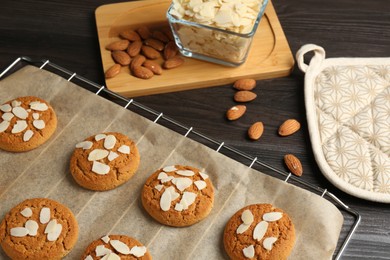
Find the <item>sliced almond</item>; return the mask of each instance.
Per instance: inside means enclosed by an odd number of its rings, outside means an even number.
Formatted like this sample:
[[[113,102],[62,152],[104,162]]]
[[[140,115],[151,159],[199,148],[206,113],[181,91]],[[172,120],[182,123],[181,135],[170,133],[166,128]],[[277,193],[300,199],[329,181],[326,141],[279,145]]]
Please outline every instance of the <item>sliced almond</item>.
[[[43,207],[40,212],[40,218],[39,216],[40,222],[41,224],[45,224],[49,222],[51,217],[51,213],[50,208],[46,207]]]
[[[183,176],[189,177],[194,176],[195,173],[193,171],[189,170],[179,170],[175,172],[178,173],[176,174]]]
[[[172,186],[169,187],[165,190],[168,190],[171,194],[171,201],[174,201],[180,197],[180,194],[177,192],[176,191],[174,187]]]
[[[23,209],[20,213],[25,217],[31,217],[33,212],[32,212],[31,208],[27,207]]]
[[[273,222],[278,220],[282,218],[283,217],[283,213],[281,212],[268,212],[270,213],[265,213],[262,218],[264,219],[262,220],[269,222]]]
[[[112,252],[113,253],[108,254],[110,255],[106,255],[107,257],[107,259],[103,259],[103,258],[100,260],[120,260],[121,258],[120,256]]]
[[[38,120],[40,116],[39,113],[34,113],[32,114],[33,118],[33,119]]]
[[[25,237],[29,232],[27,228],[23,227],[14,227],[16,228],[11,228],[10,231],[10,235],[16,237]]]
[[[260,241],[264,236],[268,228],[268,222],[264,221],[262,221],[258,223],[254,229],[253,234],[253,239]]]
[[[250,226],[250,224],[246,224],[242,223],[237,229],[236,232],[237,234],[241,234],[245,232]]]
[[[14,116],[15,115],[9,112],[7,112],[2,115],[2,119],[6,121],[11,121]]]
[[[111,149],[115,146],[116,142],[117,141],[115,136],[113,135],[107,135],[104,141],[104,148],[107,149]]]
[[[197,190],[201,190],[207,187],[207,185],[205,181],[199,180],[194,182],[195,186],[199,189]]]
[[[110,240],[110,245],[118,252],[122,254],[126,255],[130,254],[130,249],[126,244],[119,240]]]
[[[254,220],[254,217],[252,213],[249,209],[245,209],[247,210],[244,210],[241,216],[241,220],[242,220],[244,224],[250,225]]]
[[[179,203],[181,202],[177,203],[176,204],[174,209],[177,211],[181,212],[183,209],[183,205],[181,204]]]
[[[89,255],[83,260],[94,260],[92,256],[90,255]]]
[[[11,133],[16,134],[14,133],[19,133],[25,130],[28,126],[26,121],[24,120],[17,120],[13,127],[13,130],[12,128]]]
[[[144,256],[147,250],[145,246],[135,246],[131,248],[130,253],[131,254],[135,256],[136,257],[140,257]]]
[[[88,161],[95,161],[100,160],[105,158],[109,155],[109,151],[102,149],[95,149],[89,153],[88,157]]]
[[[10,124],[10,122],[8,121],[2,121],[0,124],[0,133],[3,132],[8,129],[8,128]]]
[[[164,186],[160,184],[159,184],[154,187],[154,188],[159,191],[161,191]]]
[[[183,191],[187,188],[191,186],[193,182],[192,181],[191,179],[187,178],[174,178],[172,181],[172,183],[176,186],[178,190]]]
[[[37,101],[35,101],[30,103],[30,108],[36,111],[45,111],[49,109],[49,106],[48,108],[47,104]]]
[[[175,166],[167,166],[162,169],[164,172],[172,172],[177,170]]]
[[[242,250],[245,257],[249,258],[253,258],[255,254],[255,250],[253,245],[251,245],[249,246],[242,249],[244,250]]]
[[[56,241],[60,235],[62,231],[62,225],[60,224],[56,224],[54,231],[47,234],[47,237],[48,241]]]
[[[104,134],[98,134],[96,135],[95,136],[95,141],[99,141],[106,138],[106,135]]]
[[[41,130],[45,128],[45,124],[44,120],[34,120],[33,122],[33,126],[37,129]]]
[[[183,195],[181,200],[184,200],[187,204],[189,206],[194,203],[197,196],[197,194],[192,192],[183,192]]]
[[[161,180],[166,178],[169,176],[164,172],[160,172],[157,178],[159,180]]]
[[[15,107],[12,109],[12,113],[17,117],[20,119],[26,119],[28,116],[28,112],[22,107]]]
[[[263,242],[263,246],[265,249],[270,251],[271,249],[272,251],[273,245],[277,240],[277,238],[275,237],[268,237],[264,239]]]
[[[106,235],[102,237],[101,240],[106,243],[108,243],[110,241],[110,237],[107,235]]]
[[[13,100],[11,103],[12,107],[17,107],[21,106],[22,102],[17,100]]]
[[[108,156],[108,160],[111,161],[115,160],[118,156],[119,157],[120,156],[116,153],[112,151],[110,151]]]
[[[76,148],[81,148],[85,150],[86,150],[90,149],[93,145],[94,144],[90,141],[85,141],[81,142],[77,144],[76,143]]]
[[[56,219],[52,219],[47,225],[44,231],[45,234],[51,233],[55,231],[57,223]]]
[[[113,251],[111,249],[107,248],[103,245],[98,245],[97,247],[96,245],[95,252],[96,256],[101,257],[99,256],[104,256],[109,254]]]
[[[130,154],[130,147],[127,145],[122,145],[118,148],[118,152],[122,153],[123,154]]]
[[[25,224],[25,228],[28,229],[28,235],[31,236],[36,236],[37,234],[38,229],[39,227],[37,222],[33,220],[28,220]]]
[[[205,173],[203,172],[199,172],[199,173],[203,180],[205,180],[209,178],[209,176]]]
[[[0,110],[4,112],[11,112],[12,110],[12,108],[10,104],[4,104],[0,106]]]
[[[163,193],[160,199],[160,208],[164,211],[168,211],[170,209],[172,198],[171,193],[170,191],[166,189]]]
[[[96,161],[93,161],[92,171],[95,173],[99,174],[100,175],[104,175],[109,173],[110,169],[111,168],[107,165]]]

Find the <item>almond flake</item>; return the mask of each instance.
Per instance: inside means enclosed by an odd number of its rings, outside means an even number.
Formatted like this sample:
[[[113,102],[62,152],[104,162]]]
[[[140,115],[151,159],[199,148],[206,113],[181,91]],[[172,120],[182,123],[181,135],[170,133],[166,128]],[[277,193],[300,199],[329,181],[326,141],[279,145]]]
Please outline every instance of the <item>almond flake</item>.
[[[36,236],[37,234],[38,229],[39,227],[37,222],[33,220],[29,220],[25,223],[25,227],[28,231],[28,235],[32,236]]]
[[[43,207],[40,212],[40,222],[41,224],[45,224],[49,222],[50,220],[51,215],[50,208],[46,207]]]
[[[14,124],[12,131],[11,129],[11,133],[16,134],[14,133],[19,133],[25,130],[28,126],[26,121],[24,120],[17,120],[15,126]]]
[[[178,190],[183,191],[187,188],[192,185],[192,180],[188,178],[174,178],[172,181],[173,184],[175,184]]]
[[[165,183],[170,181],[174,179],[174,177],[172,176],[167,176],[169,177],[160,180],[161,183]]]
[[[268,212],[270,213],[265,213],[262,218],[263,218],[264,221],[271,222],[276,221],[282,218],[283,216],[282,212]]]
[[[140,257],[144,256],[147,250],[145,246],[135,246],[131,248],[130,253],[131,254],[135,256],[136,257]]]
[[[109,255],[105,255],[108,257],[104,260],[120,260],[121,258],[120,256],[112,252],[113,253],[110,253]],[[105,258],[100,259],[102,260]]]
[[[23,137],[23,141],[25,142],[29,141],[34,134],[35,133],[31,130],[27,130],[24,134]]]
[[[104,175],[108,173],[109,173],[110,169],[111,168],[107,165],[96,161],[93,161],[92,171],[100,175]]]
[[[21,106],[22,102],[21,102],[17,100],[13,100],[11,103],[12,107],[17,107]]]
[[[264,221],[260,221],[256,226],[253,232],[253,239],[260,241],[264,236],[268,228],[268,222]]]
[[[113,135],[107,135],[104,141],[104,148],[108,149],[108,150],[113,148],[115,146],[116,142],[116,137]]]
[[[45,128],[45,122],[42,120],[34,120],[33,122],[33,126],[37,129],[41,130]]]
[[[177,211],[181,212],[183,209],[184,208],[182,204],[179,203],[181,202],[177,203],[176,204],[174,209]]]
[[[14,227],[16,228],[11,228],[10,231],[10,235],[16,237],[25,237],[29,232],[27,228],[23,227]]]
[[[171,194],[171,201],[173,201],[180,197],[180,194],[177,192],[176,191],[174,187],[172,186],[170,186],[165,189],[168,190]]]
[[[247,247],[242,250],[245,257],[249,258],[253,258],[255,254],[255,250],[253,245],[251,245]]]
[[[92,256],[90,255],[89,255],[83,260],[94,260]]]
[[[120,156],[116,153],[112,151],[110,151],[108,156],[108,160],[111,161],[115,160],[118,156],[119,157]]]
[[[32,115],[33,119],[38,120],[40,116],[39,113],[33,113]]]
[[[123,154],[130,154],[130,147],[126,145],[123,145],[118,148],[118,152],[122,153]]]
[[[197,194],[192,192],[184,192],[181,200],[180,203],[181,204],[183,205],[183,209],[188,209],[189,206],[194,203],[197,196]]]
[[[6,121],[11,121],[14,116],[14,114],[7,112],[2,115],[2,119]]]
[[[4,112],[11,112],[12,110],[12,108],[10,104],[4,104],[0,106],[0,110]]]
[[[167,166],[162,169],[164,172],[172,172],[177,170],[175,166]]]
[[[203,180],[205,180],[209,178],[209,176],[205,173],[203,172],[199,172],[199,173]]]
[[[90,141],[85,141],[81,142],[77,144],[76,143],[76,148],[81,148],[85,150],[86,150],[90,149],[93,145],[94,144]]]
[[[0,124],[0,133],[3,132],[9,127],[10,123],[9,121],[2,121]]]
[[[157,178],[159,180],[161,180],[166,178],[169,176],[164,172],[160,172]]]
[[[57,223],[56,219],[52,219],[48,224],[45,229],[44,232],[46,234],[54,232],[56,228]]]
[[[154,188],[158,190],[159,191],[161,191],[164,186],[160,184],[159,184],[154,187]]]
[[[100,239],[102,240],[102,241],[106,243],[107,243],[111,240],[110,239],[108,235],[106,235]]]
[[[27,207],[23,209],[20,213],[25,217],[31,217],[33,212],[32,212],[31,208]]]
[[[242,220],[244,224],[250,225],[254,220],[254,217],[252,213],[249,209],[245,209],[247,210],[244,210],[241,216],[241,220]]]
[[[207,185],[205,181],[199,180],[194,182],[195,186],[199,189],[197,190],[201,190],[207,187]]]
[[[163,193],[160,199],[160,208],[164,211],[168,211],[170,209],[172,198],[170,190],[166,189]]]
[[[237,234],[241,234],[245,232],[250,226],[250,224],[246,224],[242,223],[237,229],[236,232]]]
[[[193,171],[189,170],[179,170],[175,172],[179,175],[180,175],[184,176],[189,177],[193,176],[195,173]]]
[[[110,240],[110,243],[116,251],[122,254],[126,255],[130,254],[130,248],[124,243],[118,240]]]
[[[42,103],[38,101],[35,101],[30,103],[30,108],[37,111],[44,111],[48,110],[48,106],[44,103]]]
[[[28,116],[28,112],[22,107],[15,107],[12,109],[12,113],[17,117],[21,119],[26,119]]]
[[[105,247],[104,245],[99,245],[95,248],[95,252],[96,256],[101,257],[99,256],[104,256],[109,254],[113,251],[111,250],[110,249]]]
[[[95,141],[99,141],[106,138],[106,135],[104,134],[98,134],[96,135],[95,136]]]
[[[95,161],[103,159],[109,155],[109,151],[101,149],[94,149],[94,150],[90,152],[88,157],[88,161]]]
[[[60,235],[62,231],[62,225],[60,224],[56,224],[55,229],[54,231],[47,234],[47,237],[48,241],[56,241]]]
[[[265,238],[263,242],[263,246],[265,249],[270,251],[271,250],[272,250],[273,245],[277,240],[277,238],[275,237],[269,237]]]

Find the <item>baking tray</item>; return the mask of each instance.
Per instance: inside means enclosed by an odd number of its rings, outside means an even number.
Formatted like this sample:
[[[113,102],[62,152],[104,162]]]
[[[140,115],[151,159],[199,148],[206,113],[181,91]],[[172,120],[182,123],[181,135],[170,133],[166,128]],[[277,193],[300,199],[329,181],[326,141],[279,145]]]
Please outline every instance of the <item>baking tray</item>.
[[[270,174],[275,174],[279,178],[294,185],[301,186],[310,191],[318,194],[327,199],[343,211],[344,215],[354,219],[349,223],[343,225],[349,225],[343,227],[344,233],[344,237],[340,239],[338,249],[335,254],[334,259],[339,259],[342,255],[349,242],[360,222],[361,218],[360,214],[346,205],[334,195],[327,190],[304,181],[291,174],[278,169],[261,161],[256,157],[249,155],[222,142],[209,137],[197,131],[191,127],[186,126],[177,121],[147,107],[139,103],[132,99],[128,99],[111,91],[106,88],[60,66],[47,60],[35,61],[27,57],[21,57],[16,60],[0,74],[0,79],[6,76],[16,69],[26,64],[35,65],[41,69],[45,69],[54,73],[70,81],[76,81],[78,85],[91,91],[101,96],[106,97],[113,102],[122,105],[126,108],[130,105],[138,109],[156,123],[163,125],[168,123],[169,126],[177,132],[182,133],[183,136],[191,138],[205,145],[213,148],[218,152],[222,154],[228,154],[244,164],[248,165],[248,168],[261,167],[269,170]]]
[[[229,84],[240,78],[249,77],[257,80],[289,76],[294,65],[294,59],[271,0],[269,2],[259,25],[257,32],[254,37],[247,61],[241,66],[233,68],[185,57],[185,64],[172,70],[164,70],[162,76],[156,76],[148,80],[139,79],[130,75],[128,66],[122,67],[122,72],[115,77],[106,80],[107,88],[123,96],[131,97],[215,86]],[[104,49],[108,44],[118,39],[119,32],[125,29],[135,29],[141,25],[148,25],[152,28],[168,25],[165,14],[172,0],[147,0],[145,1],[136,1],[104,5],[97,8],[95,14],[102,61],[104,72],[114,64],[110,51]]]

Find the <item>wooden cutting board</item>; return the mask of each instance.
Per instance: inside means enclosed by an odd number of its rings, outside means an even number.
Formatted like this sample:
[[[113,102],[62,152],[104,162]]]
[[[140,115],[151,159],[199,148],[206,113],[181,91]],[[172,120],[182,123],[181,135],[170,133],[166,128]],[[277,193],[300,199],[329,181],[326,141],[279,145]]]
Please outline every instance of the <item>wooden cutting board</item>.
[[[175,69],[169,70],[164,70],[162,75],[146,80],[136,78],[130,74],[128,67],[122,67],[121,73],[115,77],[106,80],[106,87],[111,90],[126,97],[132,97],[215,86],[233,83],[236,79],[249,77],[257,80],[281,77],[289,75],[294,65],[294,59],[291,51],[271,1],[270,1],[254,37],[247,61],[239,67],[228,67],[185,57],[185,64]],[[166,12],[171,2],[170,0],[145,0],[104,5],[97,8],[95,14],[102,61],[104,71],[114,64],[109,51],[105,49],[108,44],[118,39],[119,32],[125,29],[135,29],[142,25],[146,25],[152,28],[156,27],[167,26]]]

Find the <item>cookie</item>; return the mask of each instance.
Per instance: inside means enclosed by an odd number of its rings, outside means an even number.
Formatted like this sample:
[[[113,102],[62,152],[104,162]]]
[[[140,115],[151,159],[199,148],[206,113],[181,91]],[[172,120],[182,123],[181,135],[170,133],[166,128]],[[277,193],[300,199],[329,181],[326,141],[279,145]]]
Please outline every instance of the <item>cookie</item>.
[[[223,241],[225,249],[230,258],[234,260],[257,259],[277,260],[286,259],[290,254],[295,242],[295,228],[288,214],[282,210],[274,207],[270,204],[255,204],[244,207],[235,213],[228,222],[224,230]]]
[[[77,241],[78,235],[78,226],[74,215],[67,207],[53,200],[43,198],[27,199],[10,210],[0,224],[0,244],[6,254],[12,259],[60,259],[69,253]]]
[[[99,134],[89,137],[84,141],[77,144],[70,161],[70,171],[75,181],[81,186],[90,190],[103,191],[113,189],[129,180],[135,173],[138,168],[140,161],[140,156],[135,143],[126,136],[120,133],[114,132]]]
[[[82,260],[107,259],[120,259],[124,260],[131,259],[147,260],[151,260],[152,258],[150,253],[145,246],[135,239],[131,237],[123,235],[107,235],[92,242],[86,249],[81,258]]]
[[[57,118],[52,106],[44,100],[40,98],[32,96],[26,96],[14,99],[0,105],[0,149],[12,152],[22,152],[29,151],[36,148],[46,142],[54,133],[57,127]]]
[[[161,223],[170,226],[179,227],[192,225],[207,217],[212,209],[214,201],[214,188],[208,175],[193,167],[187,166],[176,165],[162,168],[153,173],[147,180],[143,188],[141,197],[143,206],[148,213],[156,220]]]

